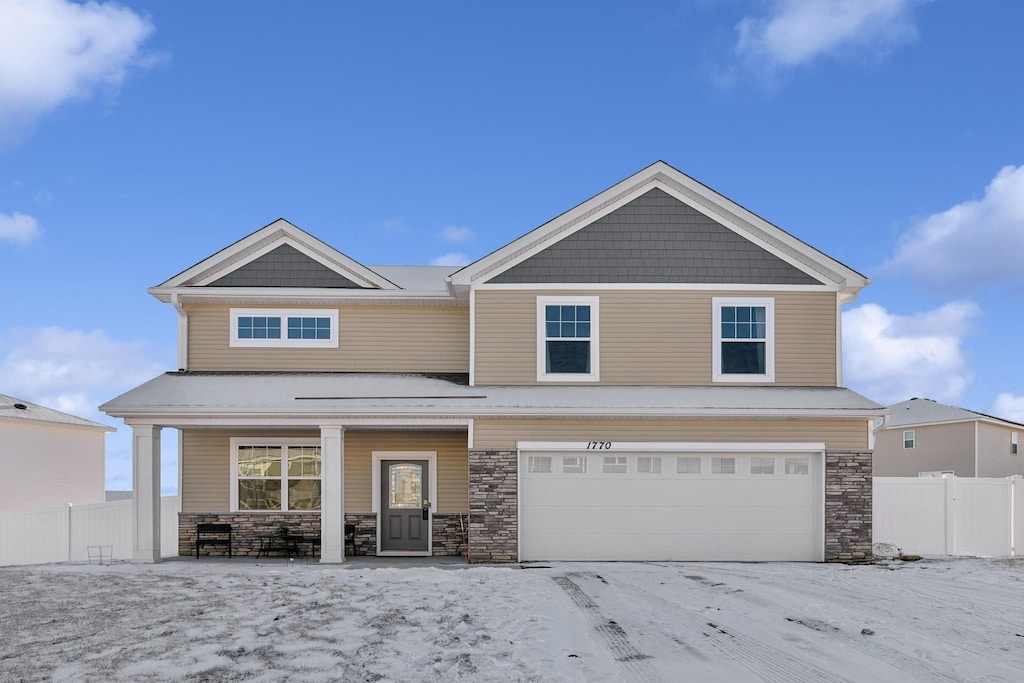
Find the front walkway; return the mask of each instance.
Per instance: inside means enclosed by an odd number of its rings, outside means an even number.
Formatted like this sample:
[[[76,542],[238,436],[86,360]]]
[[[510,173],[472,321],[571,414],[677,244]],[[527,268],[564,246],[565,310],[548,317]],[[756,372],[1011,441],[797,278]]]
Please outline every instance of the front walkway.
[[[344,563],[320,563],[318,557],[302,556],[291,558],[276,555],[268,557],[240,556],[229,558],[225,556],[210,556],[202,555],[198,558],[192,556],[175,556],[163,558],[163,563],[215,564],[220,565],[281,567],[292,566],[349,569],[414,568],[434,567],[448,569],[460,569],[472,567],[462,556],[402,557],[388,557],[362,556],[346,557]]]

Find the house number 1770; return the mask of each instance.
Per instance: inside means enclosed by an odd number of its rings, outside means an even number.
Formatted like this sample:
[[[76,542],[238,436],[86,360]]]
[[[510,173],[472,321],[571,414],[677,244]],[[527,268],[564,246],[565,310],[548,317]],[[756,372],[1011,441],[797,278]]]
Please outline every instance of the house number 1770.
[[[612,442],[602,441],[591,441],[587,443],[587,450],[609,450],[612,446]]]

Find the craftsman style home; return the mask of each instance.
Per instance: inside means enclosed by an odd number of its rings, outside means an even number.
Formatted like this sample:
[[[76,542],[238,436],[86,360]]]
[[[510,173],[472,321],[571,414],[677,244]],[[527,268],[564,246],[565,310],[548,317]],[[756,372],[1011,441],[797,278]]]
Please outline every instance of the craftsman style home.
[[[873,471],[875,476],[904,477],[954,475],[962,477],[1005,477],[1024,474],[1024,456],[1019,449],[1019,437],[1024,431],[1023,424],[922,398],[914,398],[890,406],[890,414],[876,423],[875,431]]]
[[[842,386],[840,311],[869,280],[661,161],[657,162],[464,268],[364,265],[284,220],[278,220],[149,290],[178,315],[179,370],[155,378],[102,406],[133,429],[137,561],[159,561],[159,440],[162,427],[180,429],[181,554],[192,552],[197,524],[232,524],[234,554],[256,553],[265,535],[283,526],[298,539],[316,538],[323,562],[342,562],[347,551],[375,555],[466,555],[470,561],[591,560],[847,560],[867,557],[871,546],[871,423],[885,409]]]

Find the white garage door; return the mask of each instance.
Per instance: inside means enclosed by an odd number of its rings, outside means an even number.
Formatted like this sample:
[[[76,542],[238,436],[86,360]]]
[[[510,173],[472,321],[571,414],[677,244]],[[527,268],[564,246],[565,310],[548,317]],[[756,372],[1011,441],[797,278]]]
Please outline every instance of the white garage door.
[[[520,560],[620,560],[821,561],[823,557],[823,492],[821,453],[616,453],[522,451],[520,458]]]

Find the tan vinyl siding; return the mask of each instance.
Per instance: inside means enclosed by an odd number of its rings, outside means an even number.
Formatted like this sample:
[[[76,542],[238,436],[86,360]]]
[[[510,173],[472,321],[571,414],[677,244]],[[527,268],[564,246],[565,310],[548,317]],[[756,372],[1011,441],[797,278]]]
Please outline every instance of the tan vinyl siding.
[[[829,450],[861,450],[867,447],[867,421],[737,420],[569,420],[541,419],[507,420],[476,419],[474,423],[474,448],[515,448],[517,441],[597,441],[676,442],[824,442]]]
[[[352,305],[336,307],[339,313],[339,347],[327,349],[315,348],[239,348],[230,346],[230,305],[191,305],[186,307],[189,326],[188,339],[189,369],[193,371],[296,371],[469,373],[469,319],[468,306],[416,306]],[[269,309],[304,308],[292,306],[268,306]]]
[[[711,385],[712,381],[712,298],[716,296],[775,298],[775,385],[798,386],[836,386],[836,295],[831,292],[742,292],[650,290],[578,290],[561,292],[530,290],[485,290],[475,293],[476,342],[475,357],[475,382],[480,385],[537,384],[537,296],[598,296],[600,316],[600,379],[603,384],[634,385]]]
[[[345,512],[371,512],[371,501],[372,453],[390,451],[435,451],[437,456],[437,491],[434,511],[438,513],[468,513],[468,453],[466,432],[454,431],[425,432],[415,431],[396,431],[390,432],[371,430],[360,431],[346,430],[344,434],[345,464]]]
[[[895,427],[877,433],[874,452],[874,476],[915,477],[922,472],[952,470],[958,476],[975,476],[975,435],[973,422],[911,427]],[[903,448],[903,433],[912,429],[915,433],[915,447],[910,449]]]
[[[1021,439],[1021,430],[1017,430],[1001,426],[978,422],[978,477],[1004,477],[1014,475],[1024,475],[1024,456],[1019,445],[1017,455],[1011,454],[1011,433],[1017,431],[1019,444]]]
[[[366,513],[371,511],[371,467],[373,451],[433,451],[437,453],[437,495],[435,513],[464,513],[468,511],[468,476],[467,433],[457,431],[409,431],[345,430],[344,435],[344,481],[345,512]],[[230,441],[232,437],[272,438],[303,437],[319,438],[319,431],[290,431],[286,432],[214,430],[184,430],[181,435],[183,452],[182,463],[182,512],[228,512],[230,507]]]

